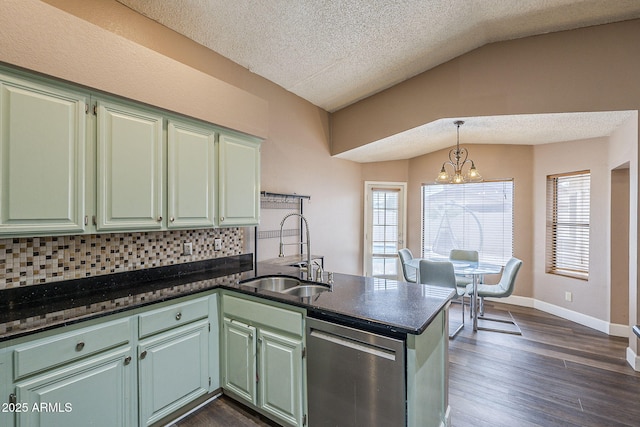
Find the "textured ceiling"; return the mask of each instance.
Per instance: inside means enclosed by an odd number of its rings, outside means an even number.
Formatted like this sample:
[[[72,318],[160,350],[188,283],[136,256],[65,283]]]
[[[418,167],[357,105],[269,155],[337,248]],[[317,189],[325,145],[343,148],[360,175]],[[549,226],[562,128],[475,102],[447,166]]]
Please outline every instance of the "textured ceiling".
[[[326,110],[332,112],[380,91],[487,43],[636,18],[640,18],[640,0],[274,0],[254,1],[248,0],[117,0],[122,4],[182,34]],[[532,144],[608,136],[630,112],[558,115],[539,115],[468,118],[468,122],[461,130],[461,142]],[[364,162],[409,158],[455,144],[455,128],[451,120],[443,119],[341,154],[342,158]]]
[[[579,140],[610,136],[619,125],[638,114],[634,111],[618,111],[614,112],[600,112],[493,116],[441,119],[340,154],[335,157],[364,163],[408,159],[456,145],[456,127],[453,121],[460,120],[466,121],[460,128],[460,145],[467,147],[473,144],[501,144],[532,145]]]
[[[334,111],[483,45],[492,42],[640,17],[640,0],[372,0],[266,0],[262,1],[242,0],[117,0],[133,9],[184,35],[328,111]]]

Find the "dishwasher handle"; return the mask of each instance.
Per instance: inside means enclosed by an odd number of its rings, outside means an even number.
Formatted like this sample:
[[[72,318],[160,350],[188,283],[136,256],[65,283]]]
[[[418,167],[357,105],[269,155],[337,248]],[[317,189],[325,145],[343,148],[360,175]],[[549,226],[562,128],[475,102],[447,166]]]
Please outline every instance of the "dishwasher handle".
[[[384,358],[392,361],[396,361],[396,352],[393,350],[367,343],[362,342],[343,335],[339,335],[316,329],[311,329],[309,336],[315,338],[330,342],[341,346],[350,348],[354,350],[370,354],[375,356]]]

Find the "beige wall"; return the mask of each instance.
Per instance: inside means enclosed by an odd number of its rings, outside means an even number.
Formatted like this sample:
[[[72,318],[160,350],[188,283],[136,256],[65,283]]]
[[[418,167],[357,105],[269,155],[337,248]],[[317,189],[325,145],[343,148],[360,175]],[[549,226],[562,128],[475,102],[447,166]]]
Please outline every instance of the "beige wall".
[[[638,311],[640,304],[638,289],[638,210],[638,160],[638,135],[639,131],[637,111],[636,116],[625,123],[609,138],[610,149],[608,154],[609,168],[614,169],[622,167],[629,169],[629,191],[628,195],[629,219],[628,261],[629,265],[628,278],[629,282],[627,299],[616,296],[612,297],[611,304],[621,300],[621,306],[612,306],[612,312],[623,310],[628,301],[628,325],[640,324],[640,315]],[[630,342],[630,348],[637,356],[639,349],[639,341],[631,331],[629,331]],[[617,240],[615,235],[612,235],[612,243]],[[635,368],[640,370],[640,365]]]
[[[560,307],[564,307],[600,319],[609,320],[610,287],[609,282],[609,253],[608,249],[609,235],[610,172],[608,166],[608,145],[606,137],[597,139],[536,146],[534,152],[534,215],[535,219],[534,230],[534,279],[535,283],[534,298]],[[590,170],[591,178],[590,249],[589,280],[585,281],[546,273],[545,268],[546,200],[546,176],[554,174]],[[573,294],[573,302],[565,302],[565,295],[567,291]]]
[[[610,213],[611,217],[610,254],[611,262],[610,266],[611,294],[610,308],[611,314],[611,323],[629,325],[629,209],[630,177],[628,165],[623,165],[611,171],[611,198]]]
[[[362,181],[374,181],[397,182],[407,182],[409,178],[409,160],[401,160],[399,161],[378,162],[370,163],[366,163],[362,164]]]

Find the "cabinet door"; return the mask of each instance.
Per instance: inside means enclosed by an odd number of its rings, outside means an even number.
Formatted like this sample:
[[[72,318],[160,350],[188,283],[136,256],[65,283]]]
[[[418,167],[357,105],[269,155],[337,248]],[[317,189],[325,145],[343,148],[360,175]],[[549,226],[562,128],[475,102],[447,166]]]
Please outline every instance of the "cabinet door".
[[[186,326],[173,330],[141,342],[138,349],[139,367],[140,425],[149,425],[168,415],[194,399],[206,393],[209,387],[208,332],[208,323],[205,319]]]
[[[0,75],[0,235],[40,234],[51,233],[80,233],[84,231],[85,211],[84,187],[85,171],[85,136],[86,117],[85,110],[89,98],[83,94],[54,88]]]
[[[163,154],[162,116],[145,110],[98,100],[97,107],[97,230],[150,230],[162,228]]]
[[[219,226],[242,226],[257,225],[259,221],[260,166],[260,143],[252,140],[221,134],[219,148]]]
[[[262,409],[290,425],[302,426],[303,408],[302,357],[302,349],[303,345],[301,339],[292,339],[261,328],[258,339],[260,359],[259,378],[260,401],[259,405]]]
[[[222,373],[223,379],[223,387],[227,390],[231,391],[240,397],[255,405],[257,404],[256,393],[256,382],[257,378],[256,365],[256,330],[255,328],[225,317],[223,331],[224,345],[224,357]]]
[[[64,368],[44,373],[26,381],[16,384],[17,401],[26,406],[26,412],[17,413],[17,426],[41,427],[50,426],[102,426],[106,427],[135,425],[135,400],[131,394],[133,390],[132,381],[135,370],[131,363],[131,347],[121,350],[103,354],[68,366]]]
[[[216,185],[215,150],[215,131],[210,128],[171,120],[168,125],[168,154],[167,158],[168,166],[167,178],[168,184],[168,228],[201,228],[214,226]]]

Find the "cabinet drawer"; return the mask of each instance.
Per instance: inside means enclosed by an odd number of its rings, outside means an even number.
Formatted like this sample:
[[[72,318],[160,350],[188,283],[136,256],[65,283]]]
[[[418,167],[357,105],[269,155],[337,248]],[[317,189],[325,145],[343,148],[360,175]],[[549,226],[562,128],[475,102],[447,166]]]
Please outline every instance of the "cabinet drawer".
[[[224,295],[223,302],[225,316],[229,316],[244,319],[250,322],[258,323],[263,325],[299,336],[303,336],[303,329],[302,314],[300,313],[256,302],[246,300],[232,296]]]
[[[14,373],[15,379],[46,369],[95,354],[105,350],[129,343],[131,333],[130,320],[127,318],[62,334],[17,347],[14,351]]]
[[[139,315],[139,337],[143,338],[159,332],[167,330],[204,318],[208,317],[208,298],[202,298],[178,304]]]

